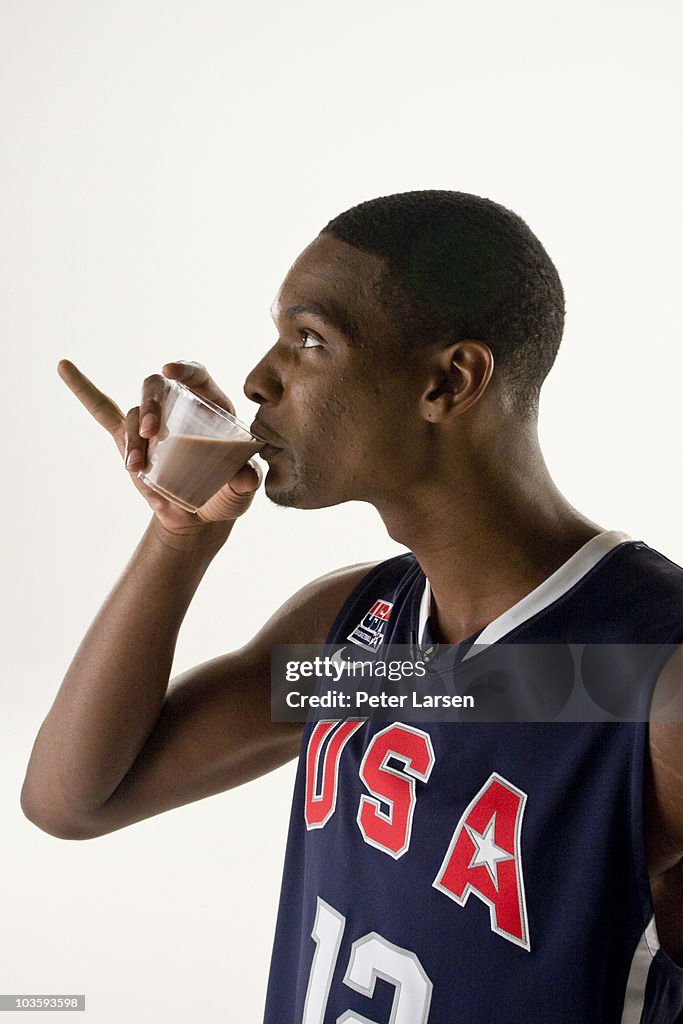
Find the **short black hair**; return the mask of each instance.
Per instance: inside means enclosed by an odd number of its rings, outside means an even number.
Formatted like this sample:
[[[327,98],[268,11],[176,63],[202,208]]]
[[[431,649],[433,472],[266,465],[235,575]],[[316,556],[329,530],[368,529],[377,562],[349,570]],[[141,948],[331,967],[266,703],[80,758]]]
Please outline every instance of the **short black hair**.
[[[377,300],[396,326],[400,345],[406,347],[440,341],[445,344],[464,339],[478,340],[488,344],[505,379],[515,410],[526,417],[537,412],[539,390],[557,355],[564,324],[564,293],[557,270],[540,242],[519,215],[490,200],[466,193],[441,190],[426,190],[395,194],[363,202],[332,219],[321,232],[384,259],[386,268],[378,284]]]

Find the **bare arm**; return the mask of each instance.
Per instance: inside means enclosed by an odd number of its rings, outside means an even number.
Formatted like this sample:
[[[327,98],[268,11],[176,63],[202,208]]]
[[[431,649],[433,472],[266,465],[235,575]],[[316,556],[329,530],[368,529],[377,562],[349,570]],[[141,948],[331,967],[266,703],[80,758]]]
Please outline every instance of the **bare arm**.
[[[201,665],[168,682],[177,629],[208,558],[195,552],[169,555],[155,536],[152,524],[119,584],[102,609],[81,646],[35,742],[22,795],[23,812],[42,829],[62,838],[81,839],[102,835],[158,813],[226,790],[278,767],[297,755],[302,727],[270,722],[270,651],[275,643],[322,643],[342,602],[371,566],[350,567],[308,585],[289,600],[244,648]]]
[[[187,672],[169,687],[169,675],[180,625],[203,574],[232,531],[236,517],[248,507],[255,484],[255,472],[246,467],[193,517],[133,480],[156,513],[132,559],[83,640],[36,739],[21,795],[23,812],[42,829],[63,838],[89,838],[236,785],[275,767],[295,755],[301,728],[270,723],[270,650],[272,643],[323,642],[338,607],[368,567],[342,571],[309,586],[291,599],[246,648]],[[123,456],[140,451],[131,468],[144,464],[144,444],[139,428],[144,412],[154,408],[154,390],[127,417],[70,364],[60,365],[60,372],[89,411],[113,436]],[[195,381],[213,401],[220,394],[202,366],[198,368]]]
[[[107,800],[135,760],[158,717],[165,696],[179,628],[199,582],[230,528],[221,526],[223,536],[169,536],[165,542],[159,522],[153,519],[129,564],[84,637],[35,742],[22,793],[22,807],[27,815],[50,832],[68,822],[77,823],[80,817]]]

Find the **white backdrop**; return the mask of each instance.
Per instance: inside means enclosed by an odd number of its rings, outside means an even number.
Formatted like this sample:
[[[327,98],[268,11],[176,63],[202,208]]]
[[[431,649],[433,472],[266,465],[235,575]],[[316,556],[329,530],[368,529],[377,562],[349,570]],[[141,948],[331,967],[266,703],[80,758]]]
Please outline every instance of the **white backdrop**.
[[[146,527],[149,512],[121,470],[113,445],[56,378],[57,360],[68,356],[123,406],[136,404],[139,380],[171,358],[198,359],[235,395],[238,414],[250,421],[253,410],[240,391],[246,372],[275,338],[267,309],[289,264],[332,216],[365,198],[415,188],[451,188],[486,195],[520,212],[547,247],[566,286],[568,322],[562,351],[545,390],[540,431],[548,463],[566,496],[596,522],[636,534],[681,563],[680,398],[681,350],[679,256],[681,229],[680,59],[682,8],[676,2],[489,2],[365,0],[241,4],[204,0],[0,0],[0,283],[4,390],[3,703],[0,785],[1,993],[84,993],[91,1024],[260,1022],[274,923],[294,767],[251,785],[86,843],[60,841],[36,830],[20,813],[19,792],[33,738],[84,630]],[[176,671],[243,643],[282,600],[302,583],[340,564],[391,555],[397,550],[371,508],[353,505],[313,513],[276,509],[261,495],[202,585],[180,636]]]

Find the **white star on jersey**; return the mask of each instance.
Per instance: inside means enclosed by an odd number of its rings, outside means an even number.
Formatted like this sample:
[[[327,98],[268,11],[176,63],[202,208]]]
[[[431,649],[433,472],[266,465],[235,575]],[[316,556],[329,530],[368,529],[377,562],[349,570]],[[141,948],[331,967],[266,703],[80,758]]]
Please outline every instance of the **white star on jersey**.
[[[469,867],[485,866],[497,891],[498,891],[498,879],[497,866],[498,862],[513,859],[513,855],[495,844],[494,838],[495,834],[495,822],[496,816],[495,811],[483,834],[479,833],[465,822],[465,827],[476,848]]]

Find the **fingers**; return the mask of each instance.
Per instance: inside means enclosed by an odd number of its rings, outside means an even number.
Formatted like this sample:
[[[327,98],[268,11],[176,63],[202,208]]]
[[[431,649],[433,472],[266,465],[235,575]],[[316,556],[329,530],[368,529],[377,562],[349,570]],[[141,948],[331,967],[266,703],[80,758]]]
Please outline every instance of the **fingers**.
[[[144,469],[147,462],[148,441],[159,433],[164,399],[169,387],[168,380],[177,380],[201,396],[234,414],[234,406],[228,397],[217,386],[203,365],[195,362],[181,361],[164,364],[163,375],[155,374],[147,377],[143,383],[141,403],[124,415],[120,408],[102,392],[70,361],[70,360],[62,359],[57,366],[59,375],[72,392],[95,420],[111,434],[124,458],[126,469],[133,475]],[[235,518],[247,509],[262,478],[260,466],[253,462],[244,466],[234,478],[203,507],[202,512],[206,511],[205,522]]]
[[[129,411],[125,419],[125,441],[124,460],[126,469],[133,473],[137,473],[145,467],[146,459],[147,442],[140,436],[140,407],[135,407]]]
[[[98,423],[106,429],[115,439],[119,447],[123,446],[125,416],[116,404],[102,392],[69,360],[63,359],[59,363],[57,368],[59,375],[75,396]]]
[[[165,364],[162,369],[164,376],[170,379],[178,381],[199,395],[211,401],[235,415],[235,409],[229,397],[218,387],[201,363],[182,360]]]
[[[158,433],[161,421],[161,410],[164,398],[169,386],[165,378],[159,374],[155,374],[146,378],[143,384],[139,420],[139,433],[141,438],[149,439]]]
[[[259,487],[263,479],[263,470],[261,464],[252,458],[245,465],[232,479],[230,483],[231,488],[237,493],[241,495],[248,494],[252,495]]]
[[[199,520],[205,522],[212,522],[236,519],[247,511],[260,484],[263,476],[260,466],[254,461],[250,460],[236,475],[203,506],[197,511],[196,515]]]

